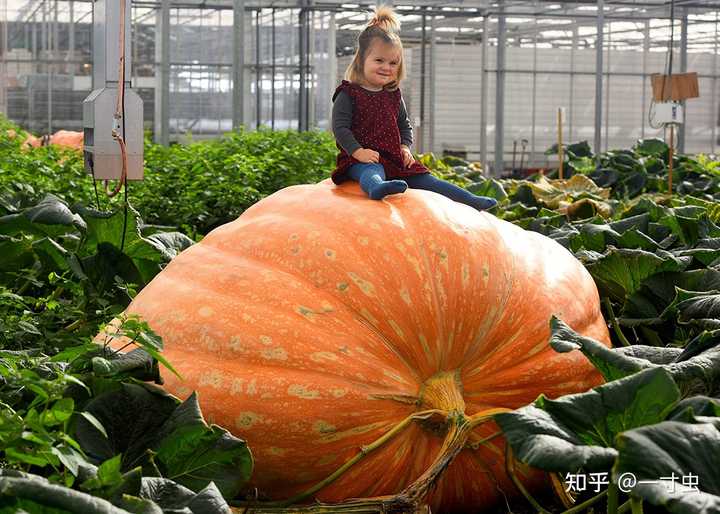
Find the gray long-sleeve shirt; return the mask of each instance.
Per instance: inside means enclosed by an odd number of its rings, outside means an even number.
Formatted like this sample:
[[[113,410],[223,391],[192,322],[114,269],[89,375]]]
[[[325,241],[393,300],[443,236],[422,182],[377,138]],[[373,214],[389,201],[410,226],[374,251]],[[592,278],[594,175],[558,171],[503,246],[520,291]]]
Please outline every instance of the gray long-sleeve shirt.
[[[351,97],[346,91],[340,91],[335,99],[332,112],[332,129],[337,142],[348,155],[352,155],[354,152],[362,147],[358,142],[351,131],[352,119],[354,107]],[[400,107],[397,120],[399,130],[402,144],[410,147],[413,142],[413,133],[412,129],[404,101],[401,96]]]

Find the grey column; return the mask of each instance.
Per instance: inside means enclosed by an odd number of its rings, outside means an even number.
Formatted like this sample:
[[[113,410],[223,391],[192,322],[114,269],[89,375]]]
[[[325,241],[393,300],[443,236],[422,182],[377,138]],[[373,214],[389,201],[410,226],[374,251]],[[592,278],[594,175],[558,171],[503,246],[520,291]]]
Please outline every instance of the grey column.
[[[335,13],[332,11],[329,15],[328,52],[328,64],[330,91],[332,92],[337,84],[338,66],[335,48],[337,43],[336,36],[336,32],[337,26]]]
[[[72,86],[74,90],[74,80],[76,69],[77,63],[73,62],[72,61],[75,61],[75,32],[74,9],[74,1],[70,0],[69,5],[69,32],[68,51],[68,55],[67,60],[71,61],[70,66],[70,74],[72,82]]]
[[[298,131],[304,131],[308,130],[307,73],[307,57],[308,33],[307,29],[309,12],[307,8],[307,0],[300,0],[299,25],[299,39],[298,57],[299,69],[299,91],[298,114]]]
[[[597,32],[596,45],[596,68],[595,75],[596,79],[595,90],[595,110],[594,143],[594,150],[597,156],[602,150],[602,119],[603,101],[602,97],[603,87],[603,53],[604,21],[604,0],[597,0],[597,9],[596,28]]]
[[[505,66],[505,40],[506,18],[504,12],[503,2],[501,0],[500,5],[500,13],[498,17],[497,38],[496,80],[495,111],[495,147],[493,175],[497,177],[501,176],[504,170],[504,156],[503,152],[504,144],[504,112]]]
[[[680,62],[680,73],[687,73],[688,55],[687,57],[688,35],[688,9],[684,7],[682,11],[681,26]],[[685,153],[687,112],[686,111],[687,104],[684,99],[682,102],[683,108],[683,123],[678,128],[678,142],[677,149],[679,153]]]
[[[569,85],[570,89],[569,94],[569,100],[567,120],[568,124],[567,142],[572,144],[573,140],[574,100],[575,78],[575,57],[578,40],[578,28],[576,24],[573,28],[573,31],[570,62],[570,76]]]
[[[170,0],[162,0],[161,7],[156,16],[156,27],[155,72],[156,76],[155,85],[155,103],[154,107],[155,113],[154,125],[155,131],[155,142],[164,145],[169,145],[169,120],[170,68]]]
[[[650,43],[649,32],[649,20],[646,20],[644,24],[643,56],[642,61],[642,71],[643,75],[642,82],[642,101],[641,124],[641,138],[645,139],[645,129],[648,117],[647,115],[649,107],[647,103],[647,66]]]
[[[426,103],[425,99],[426,71],[426,48],[427,40],[426,36],[427,30],[427,17],[425,13],[423,13],[422,18],[420,68],[420,107],[419,112],[420,124],[419,129],[417,151],[421,153],[425,152],[426,145],[425,108]]]
[[[487,145],[487,121],[488,99],[488,73],[487,69],[488,45],[488,16],[486,12],[483,19],[483,34],[481,60],[482,58],[481,67],[482,65],[481,76],[481,102],[480,125],[480,160],[482,164],[484,172],[488,174]]]
[[[256,118],[255,122],[256,129],[259,129],[261,123],[262,113],[262,86],[261,82],[262,78],[261,61],[261,11],[263,10],[259,7],[255,14],[255,21],[256,25],[255,30],[255,77],[256,109]]]
[[[712,127],[711,132],[712,141],[711,142],[711,152],[715,153],[717,141],[717,127],[720,120],[720,114],[718,113],[717,94],[718,70],[718,39],[719,35],[718,30],[718,24],[720,20],[720,12],[716,12],[714,45],[713,68],[713,79],[711,120]]]
[[[2,47],[5,53],[5,56],[0,56],[0,111],[8,114],[7,90],[6,77],[8,77],[7,66],[8,38],[8,30],[9,18],[7,10],[7,1],[3,2],[4,11],[0,17],[0,32],[2,39]]]
[[[604,131],[605,137],[603,142],[606,152],[609,148],[609,144],[610,106],[611,72],[612,48],[612,24],[611,22],[607,37],[608,41],[607,54],[607,62],[604,64],[608,71],[604,85],[604,91],[605,97],[604,102],[605,122]]]
[[[244,102],[245,80],[244,72],[245,62],[245,4],[244,0],[233,0],[233,66],[233,129],[235,130],[244,125]]]
[[[436,116],[436,81],[437,77],[436,70],[436,56],[437,48],[435,40],[435,34],[436,22],[433,16],[430,26],[430,44],[429,67],[429,119],[428,142],[428,150],[434,153]]]
[[[527,163],[528,167],[532,167],[530,163],[536,154],[536,128],[537,106],[537,55],[538,29],[537,18],[535,18],[534,23],[533,48],[532,84],[531,107],[531,131],[530,150]]]

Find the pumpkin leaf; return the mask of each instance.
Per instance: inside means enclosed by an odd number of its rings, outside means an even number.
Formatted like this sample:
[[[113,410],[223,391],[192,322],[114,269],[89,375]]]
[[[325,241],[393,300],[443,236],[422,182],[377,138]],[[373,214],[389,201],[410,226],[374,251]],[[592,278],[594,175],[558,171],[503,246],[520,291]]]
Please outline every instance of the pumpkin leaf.
[[[678,421],[690,423],[705,422],[713,418],[716,422],[720,423],[720,401],[719,399],[698,395],[680,401],[673,410],[668,417],[667,421]]]
[[[551,331],[550,346],[559,353],[564,353],[575,350],[580,350],[602,374],[607,381],[611,381],[630,375],[647,368],[652,364],[646,359],[620,353],[609,348],[596,340],[579,334],[561,320],[553,316],[550,323]]]
[[[656,138],[649,138],[647,139],[642,139],[638,140],[633,149],[637,154],[644,156],[653,156],[666,158],[668,156],[669,148],[667,144],[662,139]]]
[[[637,481],[630,494],[639,497],[654,505],[662,506],[670,512],[680,514],[708,514],[720,511],[720,476],[717,472],[717,464],[720,460],[720,429],[709,423],[684,423],[676,421],[666,421],[655,425],[642,427],[620,434],[617,439],[618,460],[612,474],[615,480],[624,474],[631,474]]]
[[[235,437],[225,430],[215,425],[209,426],[203,420],[196,394],[194,393],[175,410],[160,429],[158,436],[159,443],[154,446],[157,461],[165,476],[196,491],[214,482],[225,497],[231,498],[238,494],[251,475],[253,466],[252,457],[245,441]]]
[[[509,413],[498,414],[494,418],[502,429],[516,456],[523,462],[548,471],[571,472],[581,468],[591,471],[606,470],[611,467],[617,454],[613,446],[615,436],[625,430],[662,421],[680,398],[680,391],[667,371],[661,368],[643,370],[633,375],[610,382],[585,393],[564,396],[555,400],[548,399],[541,395],[534,404]]]
[[[508,195],[503,186],[498,180],[491,178],[487,178],[473,183],[464,188],[472,193],[478,195],[490,197],[497,199],[498,201],[506,199]]]
[[[639,290],[647,278],[660,273],[682,271],[688,266],[690,259],[686,257],[676,258],[667,252],[661,253],[653,253],[638,249],[628,249],[609,247],[608,251],[599,258],[588,263],[586,267],[598,284],[599,288],[615,299],[622,301]]]
[[[219,490],[212,482],[203,489],[197,493],[168,479],[156,477],[144,477],[142,483],[140,496],[158,505],[166,512],[190,512],[194,514],[214,514],[222,512],[229,512],[229,507]]]
[[[126,471],[146,461],[146,449],[151,448],[155,442],[157,432],[173,411],[177,408],[178,400],[159,389],[148,385],[123,383],[119,388],[97,396],[86,405],[85,410],[95,417],[105,429],[106,436],[83,416],[77,419],[76,438],[87,455],[100,463],[122,453],[122,470]],[[132,412],[133,416],[128,416],[127,412]]]
[[[663,350],[654,350],[649,347],[632,351],[621,349],[610,349],[593,339],[579,335],[563,322],[555,317],[551,320],[551,336],[550,343],[553,349],[562,353],[579,349],[608,380],[612,380],[635,373],[643,369],[660,367],[666,369],[671,375],[675,382],[684,386],[693,386],[700,385],[703,389],[712,390],[720,375],[720,331],[703,332],[688,343],[685,349],[676,354],[672,362],[667,362],[670,352]],[[641,354],[651,358],[637,358]],[[654,352],[658,357],[651,357]]]
[[[17,213],[0,217],[0,234],[11,235],[22,233],[28,233],[43,236],[56,236],[77,229],[83,231],[87,228],[86,223],[78,214],[74,214],[69,208],[66,203],[54,195],[48,193],[40,202]]]

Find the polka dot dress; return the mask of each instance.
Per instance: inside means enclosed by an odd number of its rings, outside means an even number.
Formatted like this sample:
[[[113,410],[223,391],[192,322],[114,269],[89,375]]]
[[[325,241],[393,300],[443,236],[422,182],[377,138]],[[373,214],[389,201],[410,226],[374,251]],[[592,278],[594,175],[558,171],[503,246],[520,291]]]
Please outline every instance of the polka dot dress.
[[[366,90],[360,86],[343,80],[333,95],[333,100],[340,91],[344,91],[351,96],[353,104],[353,113],[351,130],[355,138],[362,147],[377,151],[380,155],[379,161],[384,167],[387,179],[400,178],[413,175],[428,173],[428,169],[417,161],[409,168],[404,168],[401,149],[401,139],[397,121],[398,115],[400,110],[401,94],[399,90],[392,91],[384,90],[375,92]],[[338,144],[339,151],[336,168],[332,175],[332,180],[337,184],[347,180],[346,171],[352,165],[359,162],[344,151]]]

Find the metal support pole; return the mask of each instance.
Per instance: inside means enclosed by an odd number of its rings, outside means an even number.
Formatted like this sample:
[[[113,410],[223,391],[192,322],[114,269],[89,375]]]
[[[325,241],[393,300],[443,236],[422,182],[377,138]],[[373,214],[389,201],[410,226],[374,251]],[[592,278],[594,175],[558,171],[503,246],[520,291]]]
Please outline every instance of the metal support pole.
[[[680,56],[680,69],[681,73],[687,73],[688,57],[687,53],[688,41],[688,8],[682,8],[681,29]],[[686,126],[687,116],[686,101],[682,100],[683,110],[683,123],[678,128],[678,142],[677,147],[678,153],[685,153],[686,133]]]
[[[535,30],[533,34],[533,55],[532,78],[531,112],[531,132],[530,151],[527,162],[528,167],[532,167],[530,163],[536,152],[536,128],[537,106],[537,70],[538,52],[537,45],[538,41],[537,22],[537,17],[534,21]]]
[[[275,86],[276,64],[276,22],[275,17],[276,11],[273,7],[271,14],[271,23],[272,27],[271,30],[271,112],[270,116],[271,120],[271,129],[275,130],[275,119],[276,115],[275,106]]]
[[[426,43],[427,21],[427,16],[423,12],[422,19],[421,41],[420,74],[420,107],[419,111],[420,123],[420,135],[419,133],[417,152],[424,153],[426,147],[425,140],[426,133],[425,122],[425,94],[426,72]]]
[[[75,61],[75,32],[74,7],[74,0],[70,0],[69,7],[68,50],[67,60],[70,61]],[[77,65],[75,62],[71,62],[69,66],[70,68],[70,74],[72,82],[72,87],[74,91],[74,81]],[[137,62],[136,58],[133,62]]]
[[[429,77],[428,76],[429,86],[429,113],[428,150],[432,152],[435,151],[435,137],[436,115],[436,83],[437,79],[436,70],[436,60],[437,47],[435,39],[436,19],[431,17],[430,34]]]
[[[0,54],[0,112],[8,113],[7,89],[8,87],[7,80],[8,74],[7,65],[7,61],[9,57],[8,40],[8,29],[9,21],[8,17],[7,0],[2,0],[0,12],[0,30],[2,45],[2,54]]]
[[[155,142],[167,146],[169,142],[169,125],[170,63],[170,0],[162,0],[161,8],[157,14],[156,23],[156,76],[155,99],[155,118],[154,122],[155,132]]]
[[[718,89],[718,38],[719,36],[718,27],[720,20],[720,11],[716,12],[714,45],[713,68],[713,87],[711,96],[712,100],[711,121],[712,125],[711,134],[712,139],[711,144],[711,153],[715,153],[717,141],[717,128],[720,121],[720,114],[718,111],[717,93]]]
[[[604,0],[597,0],[596,43],[595,98],[594,150],[598,156],[602,149],[602,120],[603,100],[602,96],[603,88],[603,75],[604,71],[603,64],[603,59],[604,17]]]
[[[574,109],[575,72],[575,57],[578,40],[578,27],[574,25],[573,30],[570,63],[570,68],[569,87],[570,85],[569,97],[568,114],[567,116],[568,128],[567,140],[570,144],[573,140],[573,131]]]
[[[244,110],[244,103],[245,81],[244,71],[245,65],[245,0],[233,0],[233,8],[234,12],[233,21],[233,106],[233,129],[236,130],[245,124]]]
[[[261,57],[261,32],[260,28],[261,18],[261,10],[260,8],[256,11],[255,22],[256,26],[255,35],[255,82],[256,104],[256,129],[259,129],[261,124],[262,112],[262,93],[261,80],[262,76],[260,59]]]
[[[604,85],[605,100],[604,101],[604,117],[605,121],[604,130],[605,137],[604,138],[604,145],[606,152],[609,148],[609,143],[610,109],[610,100],[611,78],[610,72],[611,68],[612,36],[612,22],[610,22],[607,34],[607,61],[605,65],[607,69],[607,74],[605,74],[606,81]]]
[[[649,106],[647,100],[647,71],[648,59],[650,44],[649,30],[650,30],[649,20],[645,20],[644,27],[643,53],[642,62],[642,99],[641,122],[641,139],[645,139],[645,128],[648,122],[648,118],[647,114],[649,111]]]
[[[306,58],[307,40],[307,21],[309,12],[306,7],[306,0],[301,0],[301,6],[299,16],[299,47],[298,51],[299,59],[299,93],[298,116],[298,131],[306,131],[308,128],[307,98],[307,87],[306,83],[307,79]]]
[[[331,86],[331,92],[337,83],[338,70],[337,55],[336,57],[337,31],[336,14],[333,12],[329,14],[329,18],[328,22],[329,24],[328,45],[327,49],[328,55],[328,65],[329,83]]]
[[[306,79],[308,85],[307,89],[306,104],[306,108],[308,115],[308,120],[307,125],[309,131],[312,128],[316,127],[316,105],[315,100],[316,96],[315,85],[315,76],[314,72],[315,66],[315,46],[316,42],[315,25],[317,11],[310,7],[308,15],[308,21],[306,51],[307,70]],[[308,0],[309,5],[312,6],[312,0]]]
[[[486,12],[483,19],[482,45],[481,62],[482,69],[481,76],[481,102],[480,125],[480,159],[483,170],[487,175],[488,171],[487,146],[487,122],[488,100],[488,67],[487,63],[488,55],[488,17]]]
[[[52,22],[50,10],[51,6],[49,5],[52,0],[43,0],[44,11],[47,15],[45,18],[46,43],[45,52],[46,65],[45,63],[45,75],[47,82],[47,135],[52,134],[52,85],[53,81],[52,72],[54,66],[53,41],[54,26]],[[54,14],[57,14],[56,9]]]
[[[504,12],[504,2],[500,1],[500,13],[498,17],[497,38],[496,80],[495,119],[495,146],[493,175],[497,177],[501,176],[504,170],[504,112],[505,66],[506,18]]]

